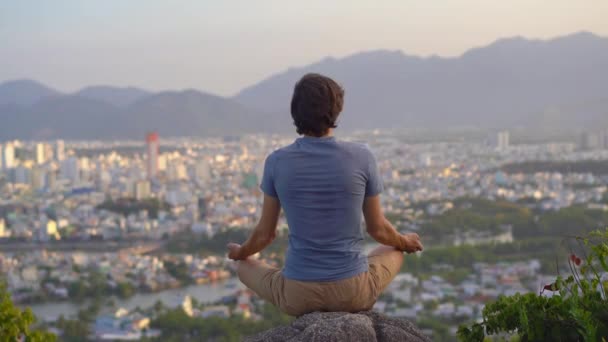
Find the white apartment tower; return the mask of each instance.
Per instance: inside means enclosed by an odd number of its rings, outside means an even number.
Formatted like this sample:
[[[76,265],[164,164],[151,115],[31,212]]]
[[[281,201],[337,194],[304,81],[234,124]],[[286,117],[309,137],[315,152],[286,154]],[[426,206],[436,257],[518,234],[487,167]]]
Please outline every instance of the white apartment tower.
[[[497,148],[499,151],[503,151],[509,148],[510,142],[510,136],[509,131],[502,131],[497,133]]]
[[[57,140],[54,147],[55,147],[54,156],[57,161],[61,161],[65,159],[65,144],[63,140]]]
[[[0,163],[3,169],[8,170],[6,169],[11,169],[15,167],[15,151],[14,144],[11,142],[7,142],[3,147],[2,145],[0,156]]]

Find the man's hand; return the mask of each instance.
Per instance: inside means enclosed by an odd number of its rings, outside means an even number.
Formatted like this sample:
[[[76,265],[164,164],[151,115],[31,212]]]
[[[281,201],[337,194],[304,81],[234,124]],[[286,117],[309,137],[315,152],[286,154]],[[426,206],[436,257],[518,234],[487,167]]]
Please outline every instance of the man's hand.
[[[405,247],[403,251],[407,253],[413,253],[418,252],[423,250],[423,246],[420,240],[420,238],[418,234],[414,233],[409,233],[407,234],[403,234],[402,237],[403,241],[405,242],[404,247]]]
[[[236,243],[228,243],[227,247],[229,251],[228,254],[228,258],[236,261],[237,260],[242,260],[246,259],[242,257],[241,249],[241,245]]]

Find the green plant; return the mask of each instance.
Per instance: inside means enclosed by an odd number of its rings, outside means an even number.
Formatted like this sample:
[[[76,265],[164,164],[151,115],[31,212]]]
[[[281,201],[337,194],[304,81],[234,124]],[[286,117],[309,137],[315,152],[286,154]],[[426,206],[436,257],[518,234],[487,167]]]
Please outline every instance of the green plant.
[[[608,273],[608,229],[602,232],[596,231],[585,237],[574,237],[582,253],[582,258],[572,253],[568,260],[570,275],[564,278],[559,275],[555,282],[544,286],[540,293],[519,294],[500,297],[496,302],[486,305],[482,314],[483,318],[482,322],[460,327],[457,335],[461,341],[483,341],[488,336],[506,336],[511,335],[519,337],[520,341],[608,341],[608,279],[605,278]],[[547,297],[545,293],[552,293]]]
[[[14,305],[4,283],[0,282],[0,342],[7,342],[21,341],[32,342],[37,342],[56,341],[55,335],[43,331],[33,330],[29,327],[36,322],[35,317],[29,308],[22,311]]]

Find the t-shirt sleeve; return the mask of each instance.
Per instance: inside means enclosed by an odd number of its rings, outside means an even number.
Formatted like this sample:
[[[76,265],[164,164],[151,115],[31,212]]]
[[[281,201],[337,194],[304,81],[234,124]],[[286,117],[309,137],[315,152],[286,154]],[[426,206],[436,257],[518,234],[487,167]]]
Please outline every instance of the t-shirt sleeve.
[[[369,151],[367,180],[365,192],[365,196],[368,197],[374,196],[380,194],[383,190],[383,184],[377,164],[376,159],[372,152]]]
[[[274,158],[275,160],[273,153],[266,158],[261,182],[260,187],[263,192],[268,195],[273,197],[277,197],[277,193],[275,188],[274,179]]]

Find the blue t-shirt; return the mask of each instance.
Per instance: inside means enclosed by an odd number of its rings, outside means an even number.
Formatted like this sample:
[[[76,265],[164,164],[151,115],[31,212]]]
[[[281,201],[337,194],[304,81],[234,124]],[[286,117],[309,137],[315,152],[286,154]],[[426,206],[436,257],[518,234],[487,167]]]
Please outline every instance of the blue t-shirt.
[[[362,209],[364,197],[378,195],[383,188],[374,156],[366,145],[348,142],[338,141],[333,137],[305,137],[297,138],[293,144],[274,151],[266,159],[261,185],[262,191],[269,196],[278,197],[287,219],[289,230],[289,242],[283,274],[286,278],[303,281],[333,281],[348,278],[368,270],[367,257],[363,251],[364,230],[362,223]]]

